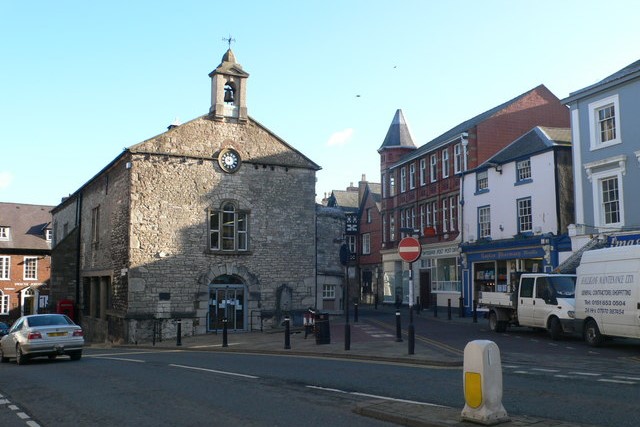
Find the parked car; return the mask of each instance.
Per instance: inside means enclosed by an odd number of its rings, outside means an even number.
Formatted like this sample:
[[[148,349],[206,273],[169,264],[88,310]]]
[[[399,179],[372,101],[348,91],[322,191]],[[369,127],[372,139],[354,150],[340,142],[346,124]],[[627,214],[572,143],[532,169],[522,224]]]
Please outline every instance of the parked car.
[[[69,355],[72,361],[81,359],[84,340],[82,328],[65,315],[61,314],[36,314],[21,317],[12,325],[7,334],[0,339],[0,362],[8,362],[10,358],[15,358],[18,365],[22,365],[32,358],[45,356],[52,360],[61,355]]]
[[[9,329],[9,325],[8,324],[4,322],[0,322],[0,337],[1,337],[7,334]]]

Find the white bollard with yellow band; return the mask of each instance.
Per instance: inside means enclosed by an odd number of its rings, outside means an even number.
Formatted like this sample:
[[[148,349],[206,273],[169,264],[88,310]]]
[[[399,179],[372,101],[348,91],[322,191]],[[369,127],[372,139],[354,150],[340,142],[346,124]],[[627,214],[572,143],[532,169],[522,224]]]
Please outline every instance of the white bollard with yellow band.
[[[494,342],[487,340],[476,340],[468,343],[464,348],[463,378],[465,405],[461,415],[464,420],[486,425],[491,425],[509,421],[507,413],[502,404],[502,372],[499,348]]]

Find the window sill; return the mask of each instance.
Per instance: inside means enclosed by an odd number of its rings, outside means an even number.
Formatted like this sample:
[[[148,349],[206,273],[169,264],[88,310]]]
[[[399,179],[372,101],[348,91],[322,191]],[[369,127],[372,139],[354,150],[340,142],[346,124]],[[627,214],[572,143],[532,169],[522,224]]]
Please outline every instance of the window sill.
[[[484,189],[480,190],[476,190],[476,193],[475,191],[474,195],[478,195],[482,194],[489,193],[490,190],[488,189]]]
[[[533,180],[531,179],[524,179],[519,181],[518,181],[514,183],[514,186],[516,186],[528,184],[533,182]]]
[[[213,255],[252,255],[252,251],[249,250],[245,251],[237,251],[239,250],[230,251],[218,250],[210,249],[204,252]]]

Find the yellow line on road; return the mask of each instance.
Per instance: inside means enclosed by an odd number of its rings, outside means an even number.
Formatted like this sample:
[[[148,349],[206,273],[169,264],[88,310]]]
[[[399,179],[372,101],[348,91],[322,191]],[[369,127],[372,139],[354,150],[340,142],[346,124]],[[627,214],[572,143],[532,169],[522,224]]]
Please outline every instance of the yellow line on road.
[[[424,343],[443,350],[447,351],[456,355],[463,355],[465,351],[457,349],[446,344],[441,342],[418,335],[416,335],[415,339]],[[370,319],[365,320],[372,323],[384,328],[389,329],[395,330],[395,327],[387,323],[378,320]],[[406,336],[408,334],[404,331],[401,333]]]

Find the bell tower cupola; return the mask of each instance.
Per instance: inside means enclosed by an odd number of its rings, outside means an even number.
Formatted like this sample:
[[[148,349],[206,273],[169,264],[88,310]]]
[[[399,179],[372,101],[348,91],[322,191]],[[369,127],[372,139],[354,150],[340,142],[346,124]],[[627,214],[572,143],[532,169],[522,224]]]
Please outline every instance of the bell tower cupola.
[[[236,120],[239,122],[247,122],[246,91],[246,83],[249,76],[236,61],[235,56],[230,47],[223,56],[222,61],[218,67],[209,74],[211,81],[211,103],[210,112],[215,120]]]

